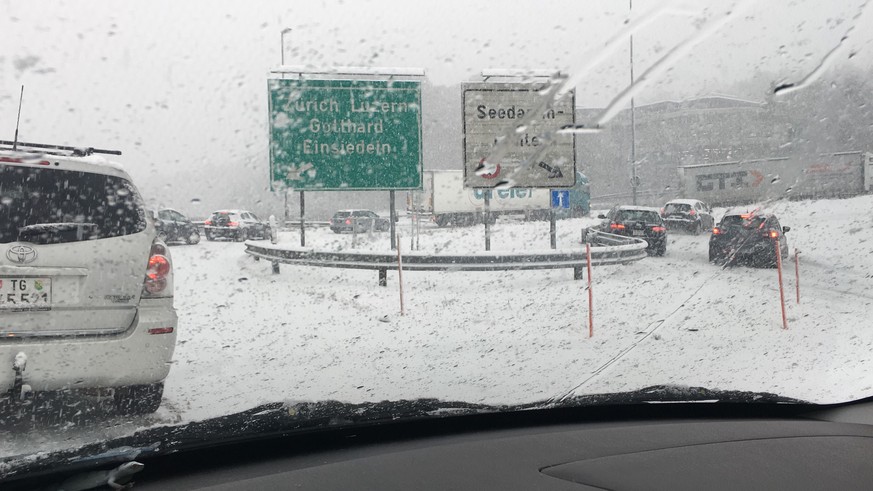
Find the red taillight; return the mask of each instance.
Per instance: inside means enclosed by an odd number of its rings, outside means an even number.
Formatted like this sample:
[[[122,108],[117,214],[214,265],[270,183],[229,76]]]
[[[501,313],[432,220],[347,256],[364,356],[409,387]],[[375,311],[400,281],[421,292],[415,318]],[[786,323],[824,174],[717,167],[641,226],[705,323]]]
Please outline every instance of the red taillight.
[[[615,230],[621,230],[625,229],[625,225],[623,224],[617,223],[613,223],[611,224],[610,225],[610,229]]]
[[[351,219],[346,219],[345,223],[348,225],[350,225],[352,223]]]
[[[693,209],[691,209],[689,213],[692,216],[696,215],[696,211]]]
[[[204,225],[209,225],[209,226],[213,225],[213,223],[211,219],[204,221]]]
[[[776,230],[770,230],[769,235],[770,238],[778,238],[779,234],[780,233]]]
[[[162,255],[154,255],[149,258],[147,276],[151,279],[157,279],[166,276],[170,270],[170,264],[169,259]]]
[[[234,221],[230,221],[229,223],[228,221],[228,226],[233,227],[235,227],[239,225],[239,223]]]
[[[714,227],[712,230],[712,234],[714,235],[718,235],[721,234],[721,230],[717,227]]]
[[[654,226],[653,228],[652,226],[652,231],[657,232],[665,232],[666,230],[666,228],[661,226]]]
[[[151,335],[165,334],[169,334],[174,332],[174,327],[163,327],[161,328],[151,328],[147,330],[147,333]]]
[[[157,294],[163,292],[169,284],[172,269],[167,248],[161,243],[157,242],[152,245],[150,256],[147,265],[147,269],[144,284],[145,291],[150,294]]]

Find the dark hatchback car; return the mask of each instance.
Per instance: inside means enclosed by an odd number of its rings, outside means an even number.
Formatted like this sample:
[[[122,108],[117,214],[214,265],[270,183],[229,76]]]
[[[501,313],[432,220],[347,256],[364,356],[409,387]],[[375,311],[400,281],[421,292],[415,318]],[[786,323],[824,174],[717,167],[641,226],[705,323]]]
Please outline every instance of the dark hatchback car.
[[[232,239],[240,242],[249,239],[270,239],[272,235],[270,226],[252,213],[244,210],[217,210],[203,223],[207,240],[212,241],[218,238]]]
[[[788,245],[784,234],[789,231],[790,227],[782,226],[775,215],[767,213],[727,213],[713,229],[709,244],[709,261],[727,265],[738,264],[745,264],[758,267],[773,267],[777,266],[776,243],[778,243],[780,255],[784,260],[788,255]]]
[[[715,221],[711,210],[707,204],[701,201],[693,199],[674,199],[664,205],[662,215],[669,230],[680,230],[689,232],[697,235],[705,231],[711,230],[714,225]]]
[[[330,228],[334,233],[351,232],[384,231],[390,230],[390,222],[388,218],[381,217],[373,211],[367,210],[340,210],[334,214],[330,221]]]
[[[199,227],[195,224],[185,215],[173,209],[160,209],[154,214],[155,220],[155,227],[160,238],[166,243],[177,242],[182,242],[193,245],[199,243],[201,238]]]
[[[595,229],[604,232],[643,239],[648,242],[647,253],[660,256],[666,254],[667,236],[666,225],[657,208],[634,206],[616,206],[605,215],[599,215],[598,218],[605,220]]]

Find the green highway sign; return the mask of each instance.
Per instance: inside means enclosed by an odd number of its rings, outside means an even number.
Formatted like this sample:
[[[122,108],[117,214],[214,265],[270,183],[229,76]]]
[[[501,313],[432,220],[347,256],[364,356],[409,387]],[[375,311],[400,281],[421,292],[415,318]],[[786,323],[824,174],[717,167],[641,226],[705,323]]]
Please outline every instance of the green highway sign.
[[[323,190],[385,190],[420,189],[422,171],[421,104],[420,83],[415,81],[318,80],[269,79],[268,83],[270,128],[270,168],[272,189]]]

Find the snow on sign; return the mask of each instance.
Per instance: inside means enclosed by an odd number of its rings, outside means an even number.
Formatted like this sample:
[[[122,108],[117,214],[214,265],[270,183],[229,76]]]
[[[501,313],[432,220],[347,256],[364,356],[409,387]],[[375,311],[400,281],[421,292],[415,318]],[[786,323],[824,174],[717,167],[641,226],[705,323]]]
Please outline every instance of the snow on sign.
[[[270,162],[271,184],[273,189],[291,188],[301,190],[392,190],[421,188],[422,147],[421,128],[421,102],[420,83],[414,81],[331,80],[272,79],[268,81],[270,125]]]
[[[465,186],[475,188],[493,188],[511,177],[515,187],[538,188],[551,188],[572,187],[575,183],[575,140],[573,134],[557,134],[558,129],[574,123],[574,92],[542,110],[546,83],[468,83],[463,85],[465,173]],[[491,163],[490,173],[477,175],[476,171],[486,159]]]

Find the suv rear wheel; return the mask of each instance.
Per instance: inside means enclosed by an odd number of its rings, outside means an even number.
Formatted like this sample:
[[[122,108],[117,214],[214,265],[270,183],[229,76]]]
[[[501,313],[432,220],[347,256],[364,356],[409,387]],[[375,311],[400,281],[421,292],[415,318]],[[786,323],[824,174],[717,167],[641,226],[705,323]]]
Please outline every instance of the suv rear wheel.
[[[247,229],[241,228],[237,231],[236,237],[235,237],[238,242],[242,242],[248,239],[248,233]]]
[[[186,241],[189,245],[193,245],[199,243],[201,237],[199,233],[200,232],[194,231],[187,237]]]
[[[125,415],[140,414],[149,414],[155,412],[161,404],[164,385],[163,382],[155,384],[126,386],[116,388],[114,392],[114,402],[117,413]]]

